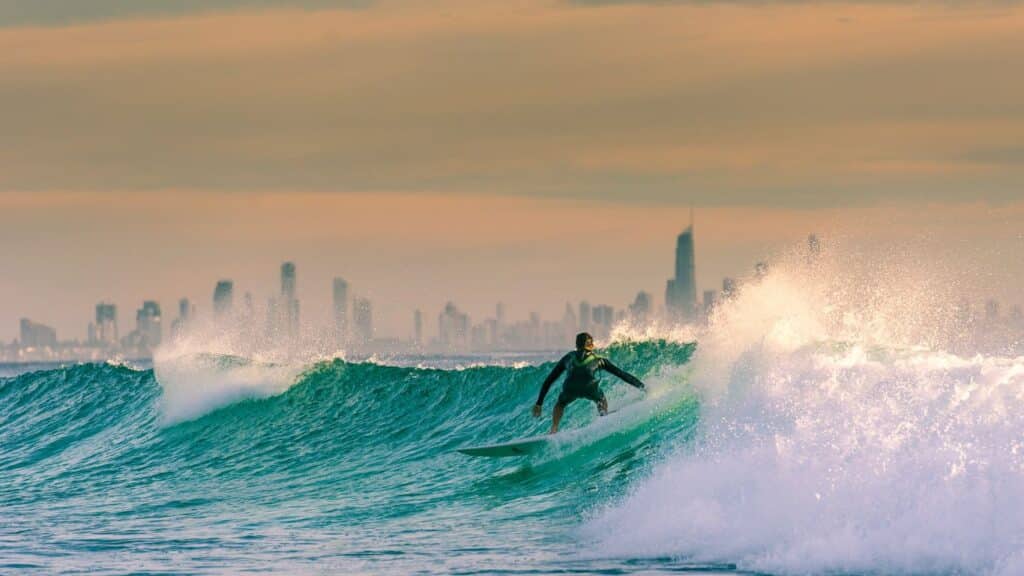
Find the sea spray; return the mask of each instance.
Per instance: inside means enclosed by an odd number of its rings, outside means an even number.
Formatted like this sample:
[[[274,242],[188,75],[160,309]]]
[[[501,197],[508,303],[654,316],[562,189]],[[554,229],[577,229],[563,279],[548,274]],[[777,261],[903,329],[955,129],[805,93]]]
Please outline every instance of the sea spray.
[[[199,354],[160,359],[155,363],[154,370],[162,388],[161,407],[165,423],[171,424],[197,417],[214,409],[248,398],[260,398],[283,392],[294,382],[303,367],[294,365],[265,363],[238,357]]]
[[[957,329],[957,282],[924,263],[892,254],[872,262],[836,254],[813,265],[793,260],[779,262],[766,277],[748,282],[734,299],[723,302],[702,334],[690,381],[702,398],[702,413],[696,442],[682,447],[619,502],[601,506],[581,532],[589,545],[584,557],[674,557],[703,562],[733,562],[744,568],[780,574],[850,573],[877,574],[990,574],[1004,576],[1021,573],[1024,544],[1024,357],[976,352],[957,355],[946,350],[979,348]]]
[[[179,335],[157,350],[153,362],[155,375],[162,388],[161,407],[164,423],[171,424],[194,418],[220,407],[248,398],[262,398],[283,392],[296,382],[304,370],[320,361],[343,356],[343,351],[328,352],[329,347],[319,346],[302,347],[300,342],[268,340],[265,334],[247,331],[239,327],[218,330],[211,326],[198,326],[185,335]]]

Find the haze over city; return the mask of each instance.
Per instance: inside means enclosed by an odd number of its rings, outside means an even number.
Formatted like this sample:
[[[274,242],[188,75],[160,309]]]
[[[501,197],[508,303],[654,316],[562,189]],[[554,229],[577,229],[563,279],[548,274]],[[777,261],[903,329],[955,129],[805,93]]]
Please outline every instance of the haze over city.
[[[208,313],[213,283],[226,276],[261,302],[275,290],[278,264],[294,260],[302,271],[298,290],[309,318],[330,316],[330,279],[340,275],[377,303],[375,324],[383,336],[407,337],[412,309],[432,312],[451,299],[473,315],[486,314],[501,300],[513,317],[557,316],[568,299],[626,304],[641,289],[660,297],[675,235],[687,226],[689,206],[697,207],[698,290],[710,289],[812,233],[852,235],[869,244],[913,249],[987,271],[974,296],[1021,304],[1011,280],[1024,276],[1020,258],[1024,161],[1019,136],[1024,130],[1024,79],[1004,67],[1024,58],[1024,11],[1015,4],[742,4],[538,2],[255,2],[207,3],[20,3],[0,5],[0,110],[5,111],[0,142],[0,238],[6,270],[0,279],[0,341],[16,338],[18,318],[28,317],[55,327],[64,338],[85,338],[89,309],[106,299],[129,311],[152,299],[169,309],[184,296]]]

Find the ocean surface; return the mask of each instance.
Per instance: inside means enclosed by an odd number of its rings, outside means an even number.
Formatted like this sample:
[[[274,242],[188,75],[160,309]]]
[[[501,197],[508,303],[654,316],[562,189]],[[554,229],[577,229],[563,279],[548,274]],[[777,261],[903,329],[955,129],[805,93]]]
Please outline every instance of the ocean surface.
[[[604,385],[615,413],[598,419],[592,406],[580,401],[567,410],[566,428],[577,431],[531,459],[483,459],[458,454],[456,448],[534,435],[547,429],[550,400],[543,421],[528,415],[539,386],[557,356],[361,361],[271,362],[235,354],[192,352],[157,358],[152,367],[97,364],[44,368],[0,377],[0,573],[177,574],[819,574],[1024,575],[1024,359],[1007,354],[953,354],[940,345],[913,347],[843,338],[822,319],[796,313],[807,307],[808,297],[779,298],[781,286],[767,287],[778,306],[770,310],[742,298],[708,331],[694,337],[619,337],[602,352],[649,383],[647,396],[609,378]],[[850,326],[849,317],[828,312],[836,327]]]

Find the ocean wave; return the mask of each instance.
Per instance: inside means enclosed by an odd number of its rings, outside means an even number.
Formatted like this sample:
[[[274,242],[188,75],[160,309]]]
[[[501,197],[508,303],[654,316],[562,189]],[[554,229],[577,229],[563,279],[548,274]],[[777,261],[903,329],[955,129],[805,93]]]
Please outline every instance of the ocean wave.
[[[950,285],[940,276],[927,276],[919,264],[892,262],[813,268],[804,263],[782,263],[767,277],[751,283],[716,312],[700,340],[691,383],[701,401],[701,418],[693,442],[678,447],[624,496],[600,505],[580,529],[590,557],[681,558],[697,562],[732,562],[742,568],[776,574],[983,574],[1005,576],[1021,573],[1024,542],[1024,357],[977,352],[951,353],[972,347],[958,334]]]

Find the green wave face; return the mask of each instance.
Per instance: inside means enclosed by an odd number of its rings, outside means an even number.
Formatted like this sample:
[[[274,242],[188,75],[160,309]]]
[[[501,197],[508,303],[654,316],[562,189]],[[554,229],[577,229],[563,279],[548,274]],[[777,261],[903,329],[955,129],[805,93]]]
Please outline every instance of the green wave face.
[[[596,417],[594,407],[581,400],[567,409],[566,428],[577,429],[575,442],[531,460],[470,458],[454,452],[460,446],[496,442],[543,433],[550,421],[529,416],[538,388],[552,364],[521,367],[484,366],[453,370],[326,362],[309,367],[282,394],[241,400],[186,422],[168,425],[160,412],[163,390],[152,372],[95,364],[0,379],[0,474],[0,515],[9,520],[0,528],[0,558],[12,558],[6,566],[35,567],[45,571],[84,569],[154,571],[171,567],[184,572],[231,571],[408,573],[413,572],[491,571],[515,565],[543,571],[569,565],[577,555],[571,529],[583,516],[614,501],[665,452],[689,441],[698,419],[698,403],[685,384],[685,367],[694,347],[657,341],[615,345],[604,352],[614,361],[654,385],[657,397],[634,404],[640,395],[623,383],[604,382],[611,404],[628,408],[584,430]],[[205,361],[229,370],[247,364],[246,359],[207,357]]]

